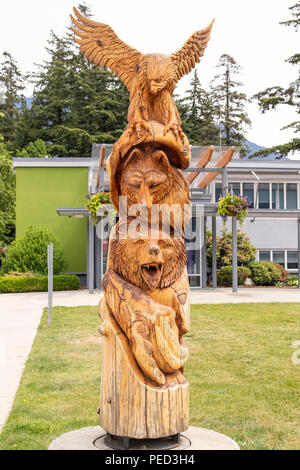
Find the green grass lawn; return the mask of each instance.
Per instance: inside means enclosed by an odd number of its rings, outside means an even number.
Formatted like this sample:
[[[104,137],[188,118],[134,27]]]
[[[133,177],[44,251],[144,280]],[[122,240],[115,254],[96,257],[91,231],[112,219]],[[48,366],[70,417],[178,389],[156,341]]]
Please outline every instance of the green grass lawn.
[[[274,304],[232,304],[193,306],[191,314],[191,333],[185,336],[190,352],[190,357],[184,371],[191,385],[190,404],[190,425],[213,429],[229,436],[237,441],[242,449],[300,449],[300,366],[293,365],[291,358],[293,351],[292,342],[300,339],[300,303]],[[9,418],[0,437],[0,449],[46,449],[51,441],[62,433],[82,427],[98,424],[97,408],[99,398],[101,357],[101,345],[97,331],[99,321],[96,307],[65,308],[56,306],[53,310],[52,328],[47,328],[47,312],[45,311]]]

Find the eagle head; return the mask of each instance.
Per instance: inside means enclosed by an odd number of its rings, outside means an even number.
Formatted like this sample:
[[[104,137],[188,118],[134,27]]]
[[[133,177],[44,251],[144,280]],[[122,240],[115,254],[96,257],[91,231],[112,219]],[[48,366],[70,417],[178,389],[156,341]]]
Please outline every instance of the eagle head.
[[[150,54],[146,56],[146,74],[148,87],[151,94],[156,95],[169,85],[173,80],[173,65],[170,57],[162,54]]]

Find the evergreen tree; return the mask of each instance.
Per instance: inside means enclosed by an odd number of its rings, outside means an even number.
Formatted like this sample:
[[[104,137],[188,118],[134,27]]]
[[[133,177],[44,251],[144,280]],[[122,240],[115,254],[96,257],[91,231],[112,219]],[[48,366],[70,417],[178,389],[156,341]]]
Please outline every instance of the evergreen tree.
[[[129,95],[126,89],[119,79],[109,71],[98,67],[91,63],[80,53],[74,43],[69,29],[65,36],[61,38],[52,31],[47,50],[50,59],[39,66],[38,72],[31,76],[35,84],[31,109],[24,112],[22,121],[18,127],[17,141],[19,148],[25,147],[30,142],[41,138],[48,145],[48,154],[69,157],[90,157],[92,144],[96,142],[114,143],[121,134],[126,124],[127,109],[129,102]],[[78,7],[85,16],[90,16],[88,8],[83,4]]]
[[[15,176],[12,170],[12,156],[8,151],[2,137],[0,135],[0,246],[4,243],[11,241],[14,235],[15,217]]]
[[[245,107],[247,100],[246,94],[239,90],[244,85],[235,78],[240,74],[241,68],[234,59],[234,58],[227,54],[223,54],[220,58],[218,66],[221,70],[221,73],[217,74],[211,82],[211,89],[217,120],[221,130],[222,144],[230,146],[243,146],[245,139],[245,127],[250,125],[251,123],[246,111]],[[241,154],[245,153],[245,148],[243,148]]]
[[[298,77],[285,88],[278,86],[270,87],[263,91],[256,94],[253,98],[257,98],[260,109],[263,113],[269,110],[274,109],[279,105],[285,105],[292,106],[299,115],[300,111],[300,53],[296,53],[286,60],[290,64],[298,66]],[[292,152],[300,150],[300,139],[297,135],[300,131],[300,121],[296,121],[282,128],[284,129],[293,128],[296,136],[287,143],[262,150],[252,155],[252,157],[259,155],[266,156],[274,152],[278,154],[278,158],[285,156]],[[300,1],[289,8],[292,15],[291,19],[280,23],[287,26],[293,26],[297,31],[300,25]]]
[[[15,132],[17,124],[20,118],[21,113],[25,106],[25,100],[22,93],[24,89],[24,79],[18,67],[16,62],[8,52],[4,52],[0,70],[0,84],[1,88],[0,113],[4,116],[0,121],[0,132],[8,148],[12,150],[15,148],[14,144]]]
[[[183,99],[178,99],[176,103],[182,120],[182,127],[192,145],[206,145],[218,143],[218,138],[219,130],[215,123],[215,111],[211,97],[209,92],[205,91],[201,86],[197,71],[195,70],[190,86]]]

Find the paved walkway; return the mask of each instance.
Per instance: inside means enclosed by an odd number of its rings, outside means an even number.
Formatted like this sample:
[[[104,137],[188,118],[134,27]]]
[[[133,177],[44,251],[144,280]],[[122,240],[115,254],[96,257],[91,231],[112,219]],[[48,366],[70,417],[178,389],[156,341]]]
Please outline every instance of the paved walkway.
[[[23,369],[32,345],[40,320],[43,308],[47,305],[47,293],[23,293],[21,294],[0,294],[0,432],[8,416],[22,375]],[[300,289],[287,289],[245,288],[234,294],[230,289],[224,289],[197,291],[191,291],[191,303],[196,304],[212,303],[216,304],[221,303],[273,302],[300,302]],[[97,306],[102,295],[99,291],[89,296],[87,289],[82,291],[54,292],[53,306],[79,306],[88,305]]]
[[[221,288],[214,290],[210,289],[199,291],[195,291],[191,290],[191,303],[195,304],[212,303],[210,304],[229,303],[243,303],[254,302],[258,303],[267,302],[300,302],[300,289],[274,288],[239,288],[238,293],[233,293],[231,288]]]

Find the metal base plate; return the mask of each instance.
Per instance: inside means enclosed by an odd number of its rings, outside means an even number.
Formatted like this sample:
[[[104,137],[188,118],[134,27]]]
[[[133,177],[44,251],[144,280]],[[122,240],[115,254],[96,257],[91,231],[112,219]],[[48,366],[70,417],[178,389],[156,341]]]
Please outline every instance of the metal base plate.
[[[95,440],[94,443],[95,447],[102,449],[104,444],[109,447],[116,450],[168,450],[185,447],[186,448],[190,447],[191,443],[189,439],[182,435],[177,435],[165,437],[157,439],[137,439],[115,436],[108,434],[106,436],[102,436]]]

